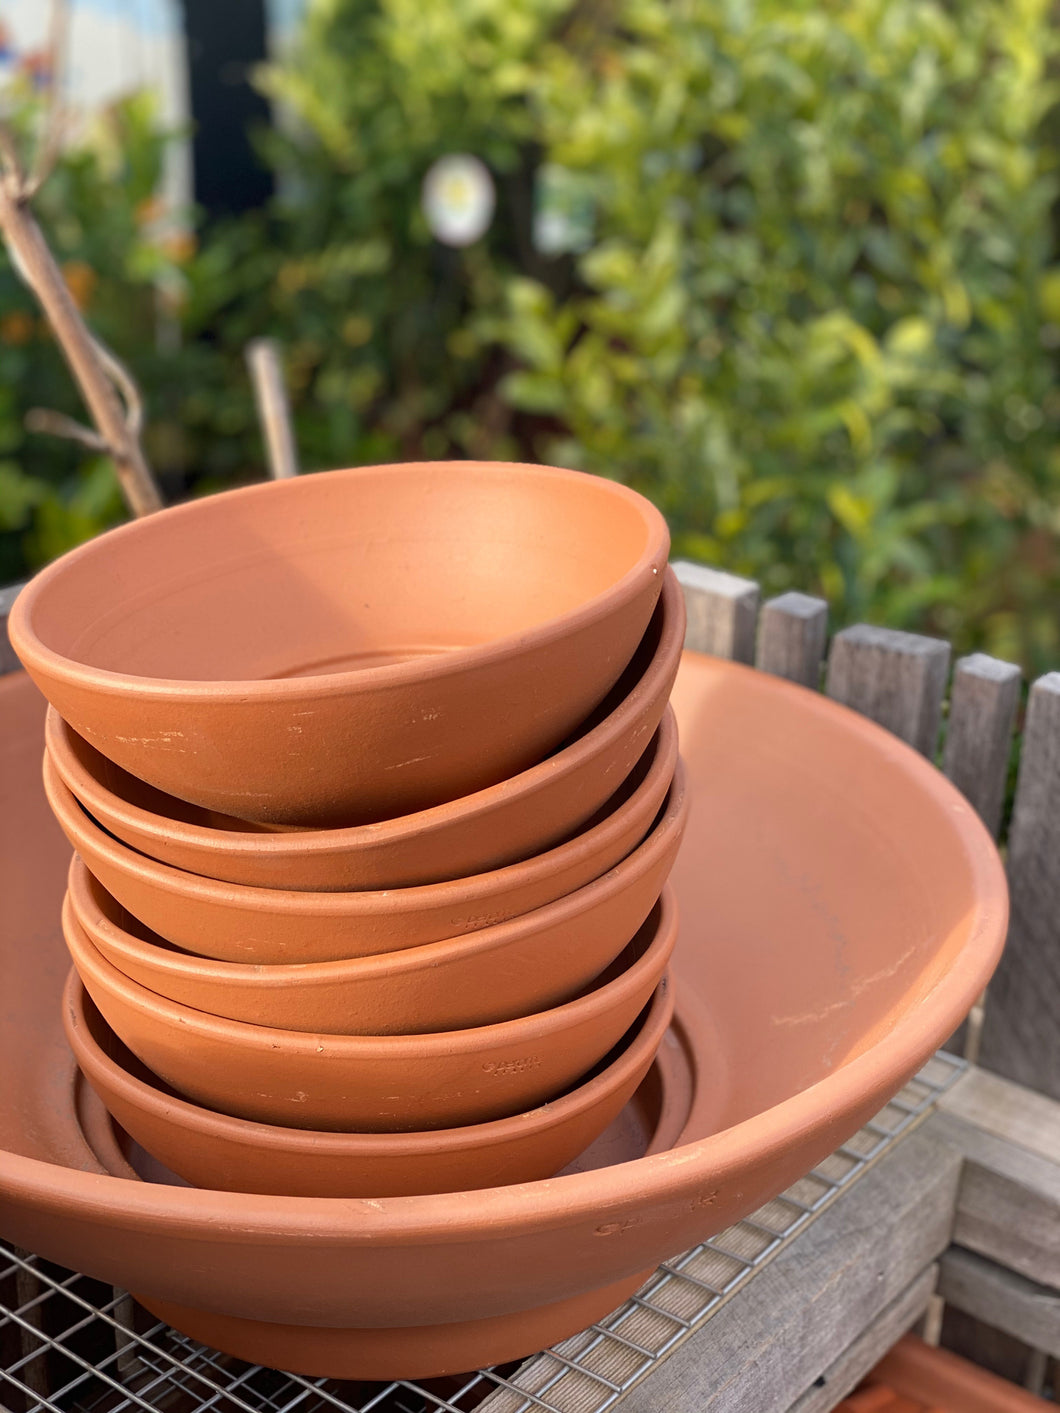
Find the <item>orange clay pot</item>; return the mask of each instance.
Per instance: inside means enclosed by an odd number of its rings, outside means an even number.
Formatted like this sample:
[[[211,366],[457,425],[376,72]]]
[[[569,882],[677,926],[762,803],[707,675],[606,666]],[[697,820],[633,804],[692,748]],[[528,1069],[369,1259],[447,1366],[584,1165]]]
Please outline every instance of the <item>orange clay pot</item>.
[[[544,758],[600,703],[630,661],[658,599],[670,543],[664,519],[645,498],[612,481],[554,468],[456,461],[359,468],[269,482],[187,503],[105,533],[46,567],[19,596],[8,620],[12,644],[41,690],[79,734],[121,767],[171,795],[238,818],[312,825],[344,825],[389,818],[459,798],[526,769]]]
[[[151,1155],[196,1186],[233,1191],[324,1197],[387,1196],[467,1190],[551,1177],[584,1150],[618,1115],[640,1085],[669,1026],[673,1008],[672,989],[662,980],[648,1009],[592,1077],[551,1102],[529,1112],[473,1126],[399,1135],[317,1132],[252,1123],[200,1108],[164,1091],[109,1030],[73,972],[65,994],[64,1016],[68,1040],[84,1073],[120,1126]]]
[[[75,854],[69,874],[70,910],[95,946],[120,972],[157,994],[208,1013],[250,1023],[335,1034],[395,1034],[447,1030],[491,1023],[562,1004],[591,982],[621,952],[653,908],[672,866],[687,817],[688,797],[680,770],[674,781],[667,810],[639,849],[609,874],[568,897],[517,918],[461,936],[383,954],[332,961],[271,965],[204,959],[174,949],[126,913]]]
[[[160,792],[111,763],[50,709],[46,729],[47,747],[58,773],[86,810],[113,836],[149,857],[204,877],[258,887],[327,891],[402,888],[485,873],[547,851],[585,827],[634,768],[660,722],[677,670],[685,628],[684,598],[672,570],[667,570],[656,611],[632,662],[602,704],[570,741],[537,765],[495,785],[428,810],[372,824],[332,830],[270,828],[211,813]]]
[[[382,939],[345,926],[344,895],[274,894],[266,890],[243,890],[231,907],[236,887],[187,876],[130,853],[95,827],[44,762],[48,796],[68,836],[91,872],[131,916],[156,935],[153,944],[122,936],[121,917],[108,910],[113,927],[100,940],[112,954],[121,949],[121,968],[150,968],[150,988],[191,987],[206,1010],[222,1007],[226,993],[233,1005],[278,1006],[288,1018],[350,1015],[350,1024],[385,1030],[450,1027],[459,1021],[439,1018],[529,1009],[570,995],[617,955],[647,915],[670,872],[684,829],[689,805],[684,773],[679,764],[661,814],[642,844],[604,876],[554,902],[505,921],[419,945],[401,934],[386,933],[401,949],[355,956],[358,939],[372,950]],[[254,903],[286,905],[286,912],[239,907],[252,892]],[[157,946],[159,937],[198,955],[192,958]],[[290,993],[292,979],[299,979],[299,995]],[[197,954],[216,953],[212,964]],[[357,901],[373,895],[349,895]]]
[[[169,942],[194,953],[247,962],[304,962],[387,953],[466,934],[531,913],[582,889],[607,873],[639,847],[652,830],[670,787],[677,761],[677,730],[671,714],[626,789],[619,792],[612,809],[590,828],[544,855],[472,878],[405,889],[349,893],[316,893],[256,888],[207,880],[146,858],[106,835],[74,800],[46,755],[44,767],[46,788],[61,826],[91,869],[131,915]],[[648,850],[648,858],[663,844],[670,828],[680,829],[680,819],[671,811],[661,839]]]
[[[44,708],[22,674],[0,681],[0,959],[4,984],[0,1043],[0,1237],[127,1290],[222,1348],[318,1375],[383,1378],[455,1372],[530,1353],[604,1315],[659,1261],[724,1228],[794,1182],[873,1116],[953,1030],[987,983],[1000,952],[1008,916],[1003,868],[975,812],[930,764],[887,733],[823,697],[737,665],[686,653],[673,698],[696,805],[672,879],[684,916],[673,963],[679,1007],[689,1002],[700,1077],[678,1147],[602,1169],[474,1193],[343,1200],[244,1195],[118,1180],[101,1173],[79,1130],[72,1090],[74,1063],[60,1025],[60,995],[69,965],[57,924],[70,853],[39,788]]]
[[[932,1347],[914,1335],[908,1334],[902,1338],[869,1374],[861,1388],[838,1405],[835,1413],[1041,1413],[1044,1401],[1006,1380],[944,1349]]]
[[[224,1113],[269,1124],[332,1131],[389,1133],[460,1126],[502,1118],[551,1100],[582,1078],[626,1033],[661,979],[676,940],[676,909],[670,894],[666,895],[624,953],[584,995],[551,1010],[481,1027],[415,1035],[338,1035],[292,1031],[220,1018],[162,998],[119,973],[92,945],[66,906],[63,920],[67,945],[87,990],[113,1031],[146,1066],[184,1097]]]
[[[594,1171],[672,1148],[685,1126],[695,1092],[696,1070],[691,1061],[691,1040],[676,1012],[655,1058],[637,1089],[610,1125],[560,1171],[562,1175]],[[114,1121],[80,1069],[73,1076],[73,1101],[81,1134],[105,1172],[130,1180],[181,1186],[192,1185],[143,1148]],[[114,1038],[124,1064],[150,1077],[150,1073]],[[85,1011],[98,1018],[97,1012],[81,988]],[[316,1135],[324,1143],[344,1141],[333,1134]],[[277,1129],[290,1138],[297,1138],[298,1130]],[[114,1034],[98,1019],[108,1037]],[[161,1084],[156,1077],[151,1077],[154,1088]],[[199,1110],[201,1116],[212,1112]]]

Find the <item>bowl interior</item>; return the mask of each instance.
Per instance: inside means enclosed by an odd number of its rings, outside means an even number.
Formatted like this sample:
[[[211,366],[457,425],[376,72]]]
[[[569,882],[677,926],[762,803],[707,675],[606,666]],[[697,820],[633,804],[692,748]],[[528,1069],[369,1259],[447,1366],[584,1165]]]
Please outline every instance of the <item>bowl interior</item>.
[[[716,660],[686,655],[674,697],[694,803],[673,879],[683,920],[673,965],[681,1005],[699,1010],[704,1028],[715,1030],[721,1058],[710,1083],[702,1083],[684,1141],[738,1124],[801,1092],[887,1038],[894,1026],[952,974],[981,921],[984,860],[953,821],[962,808],[950,790],[928,785],[924,765],[874,727],[808,692]],[[43,723],[43,701],[22,673],[0,680],[0,887],[5,920],[0,958],[4,1003],[0,1011],[0,1149],[80,1168],[91,1164],[70,1131],[68,1092],[72,1062],[61,1030],[59,999],[68,964],[58,922],[69,850],[44,801],[38,775]]]
[[[605,481],[525,466],[429,463],[397,467],[375,467],[301,478],[262,494],[235,493],[184,506],[117,532],[73,555],[56,576],[40,586],[31,625],[45,647],[85,666],[136,677],[192,681],[245,681],[319,675],[383,666],[523,634],[584,607],[629,575],[650,547],[653,528],[636,499]]]

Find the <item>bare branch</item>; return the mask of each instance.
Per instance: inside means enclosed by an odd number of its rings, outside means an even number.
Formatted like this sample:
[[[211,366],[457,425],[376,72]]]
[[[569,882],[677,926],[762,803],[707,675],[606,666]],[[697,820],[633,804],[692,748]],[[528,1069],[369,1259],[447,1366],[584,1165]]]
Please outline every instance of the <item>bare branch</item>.
[[[69,11],[67,0],[52,0],[48,47],[50,78],[42,130],[35,155],[32,172],[23,181],[23,199],[28,200],[34,196],[54,168],[60,151],[64,127],[63,92],[69,21]]]
[[[9,186],[13,199],[21,200],[25,184],[25,174],[14,133],[6,122],[0,121],[0,163],[2,163],[5,185]]]
[[[11,181],[0,182],[0,228],[14,263],[21,269],[42,308],[113,461],[124,496],[134,514],[143,515],[161,508],[162,500],[136,434],[142,419],[142,404],[132,379],[110,353],[103,351],[83,320],[27,201]],[[116,382],[128,400],[124,407],[115,389]]]
[[[137,383],[129,370],[96,334],[90,334],[96,352],[107,374],[121,395],[125,408],[126,427],[131,437],[138,440],[142,432],[144,421],[143,399]]]
[[[0,121],[0,230],[14,266],[37,298],[99,431],[95,432],[59,413],[37,410],[26,419],[31,429],[68,437],[112,457],[123,494],[133,514],[144,515],[161,508],[162,500],[139,441],[144,419],[142,398],[133,376],[87,327],[30,207],[30,201],[55,165],[61,141],[61,96],[69,13],[67,0],[52,0],[50,42],[51,84],[32,171],[28,177],[11,128]]]
[[[105,440],[96,432],[64,414],[53,410],[38,408],[28,410],[24,420],[27,431],[54,436],[75,441],[93,450],[111,454],[111,449]]]

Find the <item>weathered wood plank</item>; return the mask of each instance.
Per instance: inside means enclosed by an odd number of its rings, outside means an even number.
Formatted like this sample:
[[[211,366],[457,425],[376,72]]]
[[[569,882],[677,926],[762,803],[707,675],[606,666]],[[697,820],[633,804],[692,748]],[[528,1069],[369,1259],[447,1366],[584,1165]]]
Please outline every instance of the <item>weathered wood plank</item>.
[[[756,629],[760,596],[759,586],[753,581],[688,561],[675,561],[672,567],[684,591],[687,614],[685,645],[689,649],[748,664],[754,661]]]
[[[791,1407],[788,1413],[829,1413],[841,1399],[850,1393],[879,1360],[921,1317],[935,1288],[938,1266],[934,1263],[918,1275],[904,1291],[896,1297]]]
[[[22,585],[18,584],[0,589],[0,675],[19,670],[21,665],[10,644],[7,629],[7,620],[10,609]]]
[[[759,669],[815,689],[819,687],[827,630],[828,608],[824,600],[796,592],[789,592],[765,602],[760,613],[756,658],[756,665]]]
[[[841,631],[833,638],[828,664],[826,692],[832,698],[864,714],[932,759],[936,748],[951,650],[948,642],[900,631],[860,624]]]
[[[1060,672],[1053,672],[1035,681],[1030,692],[1013,817],[1008,838],[1008,867],[1012,912],[1007,948],[990,986],[990,1002],[984,1017],[980,1056],[984,1067],[1060,1099],[1060,799]]]
[[[960,1150],[964,1157],[952,1236],[954,1243],[990,1259],[1042,1285],[1060,1288],[1060,1169],[1053,1161],[982,1130],[947,1111],[933,1115],[931,1130]]]
[[[953,1115],[983,1132],[1005,1140],[1013,1146],[1041,1156],[1060,1168],[1060,1105],[1047,1097],[984,1070],[972,1066],[938,1101],[939,1112]]]
[[[1054,1357],[1060,1358],[1060,1291],[1044,1286],[974,1253],[953,1246],[942,1257],[938,1291],[950,1305]]]
[[[953,675],[943,763],[943,770],[974,807],[994,837],[998,836],[1004,805],[1013,728],[1020,695],[1021,674],[1017,666],[979,653],[958,660]],[[946,1048],[975,1062],[979,1055],[984,1017],[984,998],[979,999],[966,1021],[946,1043]]]
[[[834,1364],[837,1350],[847,1349],[948,1244],[961,1162],[959,1152],[932,1136],[930,1121],[899,1144],[800,1235],[727,1304],[628,1394],[623,1406],[627,1413],[654,1413],[658,1410],[695,1409],[699,1413],[782,1413]]]
[[[1015,665],[978,653],[959,659],[953,673],[943,769],[977,811],[988,829],[997,838],[1003,809],[1013,728],[1020,697],[1021,670]]]

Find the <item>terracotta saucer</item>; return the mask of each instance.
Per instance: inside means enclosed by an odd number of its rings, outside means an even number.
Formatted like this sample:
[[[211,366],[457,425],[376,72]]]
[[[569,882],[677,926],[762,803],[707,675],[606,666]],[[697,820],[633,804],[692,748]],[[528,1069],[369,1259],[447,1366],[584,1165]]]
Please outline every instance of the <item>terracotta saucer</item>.
[[[559,1176],[594,1171],[666,1151],[676,1146],[692,1114],[698,1080],[706,1072],[715,1078],[714,1055],[702,1040],[693,1039],[677,1009],[648,1072],[610,1125],[564,1167]],[[77,1072],[72,1081],[73,1103],[82,1135],[104,1172],[124,1179],[182,1186],[194,1186],[137,1143],[112,1117],[83,1074]]]
[[[291,1004],[312,985],[322,1006],[329,991],[346,990],[337,1010],[359,1012],[366,1030],[428,1029],[461,1022],[429,1018],[433,1008],[473,1008],[473,996],[497,1017],[571,994],[624,946],[658,896],[672,866],[686,823],[688,804],[683,768],[678,764],[657,816],[643,818],[645,836],[601,876],[594,873],[579,888],[513,916],[494,915],[488,895],[475,900],[477,879],[392,893],[311,893],[247,888],[204,879],[149,860],[107,836],[78,805],[45,757],[44,788],[59,822],[91,873],[124,909],[159,938],[197,956],[244,966],[196,966],[187,958],[181,978],[178,959],[152,955],[159,982],[167,969],[175,984],[238,994],[241,988],[261,989],[260,1004],[269,1006],[268,990],[289,992],[290,977],[269,971],[270,966],[345,963],[313,974],[301,972],[300,992],[288,995]],[[538,873],[535,888],[546,893],[553,887],[535,863],[510,867]],[[135,964],[151,967],[151,949],[140,947]],[[416,895],[430,894],[434,902],[418,912]],[[568,942],[576,929],[580,945],[574,956]],[[531,968],[526,964],[530,947],[536,955]]]
[[[67,898],[62,919],[67,945],[85,988],[113,1031],[148,1068],[182,1096],[205,1107],[259,1123],[338,1132],[395,1133],[456,1127],[504,1118],[549,1102],[583,1077],[622,1039],[658,987],[669,986],[665,973],[677,936],[677,912],[671,891],[667,890],[625,950],[579,994],[559,1006],[488,1025],[418,1034],[341,1035],[289,1030],[217,1017],[160,996],[125,976],[108,962],[77,923]]]
[[[106,757],[166,793],[238,818],[311,825],[343,825],[390,818],[459,798],[525,770],[552,752],[605,697],[630,661],[658,600],[670,545],[666,522],[648,500],[614,481],[555,468],[455,461],[356,468],[264,483],[192,501],[117,528],[67,553],[39,573],[18,597],[8,620],[12,646],[59,714]]]
[[[644,752],[663,715],[677,670],[685,629],[684,597],[674,574],[668,569],[655,613],[629,667],[599,707],[556,752],[529,769],[482,790],[428,810],[371,824],[330,830],[271,828],[212,814],[153,789],[103,757],[49,709],[47,747],[64,782],[94,818],[113,836],[149,857],[205,877],[261,888],[296,888],[321,891],[406,888],[485,873],[544,853],[583,828],[606,804]]]
[[[458,1029],[504,1021],[566,1003],[594,980],[624,948],[657,901],[676,855],[688,811],[683,773],[677,774],[665,808],[646,840],[608,874],[567,897],[525,915],[457,937],[389,953],[342,960],[266,966],[191,956],[171,947],[125,912],[75,854],[69,874],[69,911],[95,948],[130,980],[180,1004],[235,1021],[330,1034],[406,1034]]]
[[[708,1016],[727,1075],[718,1095],[702,1082],[679,1147],[599,1170],[474,1194],[345,1200],[238,1196],[126,1181],[100,1174],[70,1113],[72,1061],[60,1024],[59,998],[68,967],[57,921],[70,853],[39,788],[44,706],[21,675],[0,681],[0,964],[5,1000],[0,1021],[0,1236],[133,1292],[230,1349],[255,1339],[268,1360],[324,1373],[356,1368],[365,1329],[398,1331],[371,1339],[364,1377],[452,1372],[507,1354],[527,1353],[614,1304],[655,1264],[734,1222],[795,1181],[876,1113],[954,1029],[984,987],[998,959],[1008,919],[1001,861],[972,809],[930,764],[883,731],[826,699],[766,675],[708,658],[686,654],[673,698],[695,803],[672,879],[684,917],[674,965],[679,990]]]
[[[1003,1378],[943,1348],[929,1346],[914,1334],[907,1334],[891,1349],[866,1377],[859,1389],[837,1406],[836,1413],[1040,1413],[1045,1405],[1043,1400]]]
[[[64,993],[64,1018],[68,1038],[81,1067],[115,1119],[151,1155],[195,1186],[231,1191],[326,1197],[373,1197],[463,1191],[555,1176],[611,1124],[640,1086],[668,1029],[673,1007],[673,988],[659,987],[652,1002],[595,1071],[565,1093],[531,1111],[470,1127],[401,1134],[332,1133],[251,1123],[193,1105],[162,1085],[118,1040],[88,998],[74,972]]]

